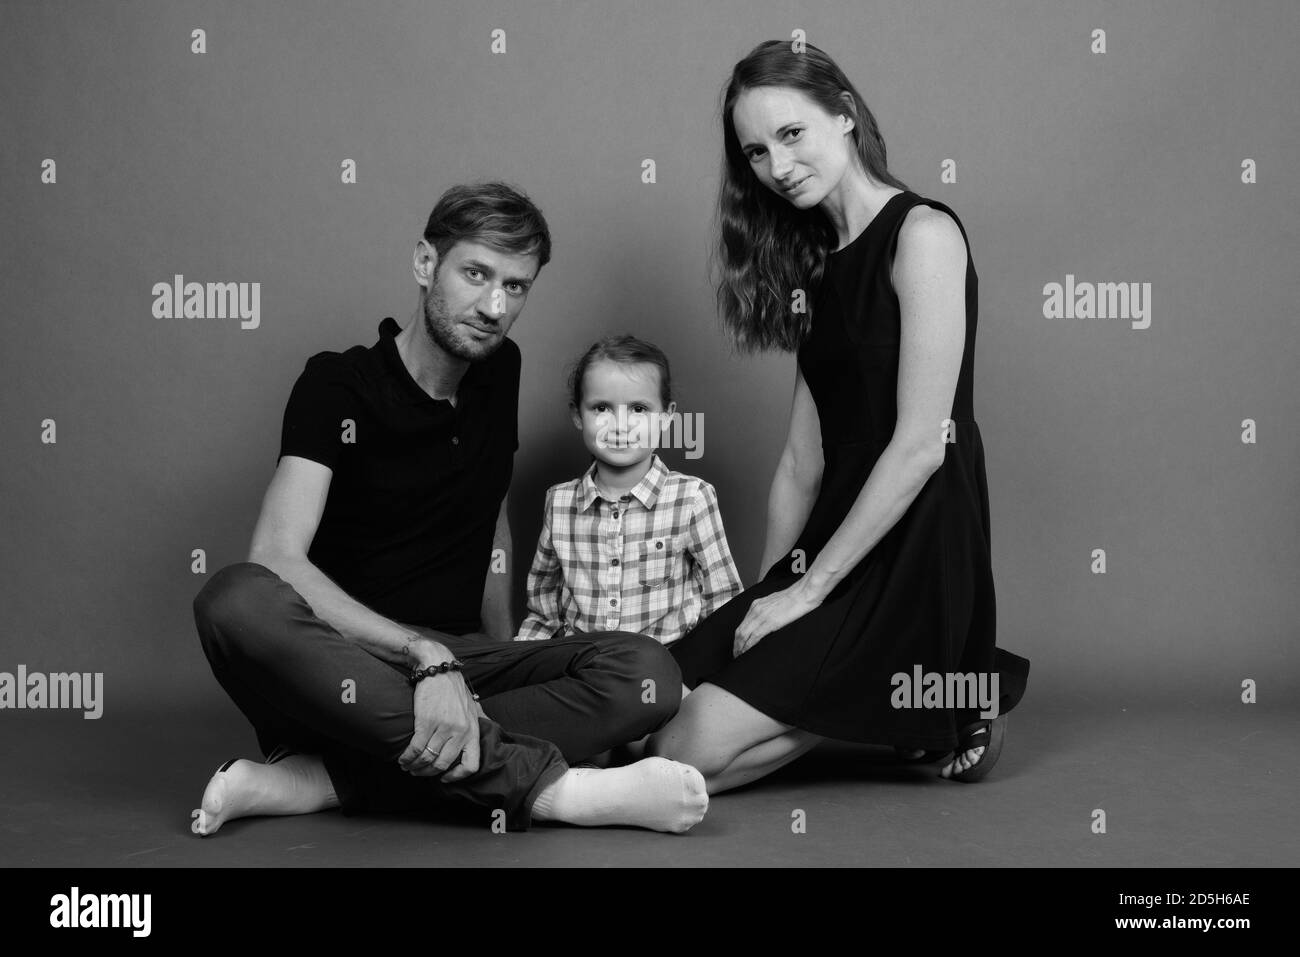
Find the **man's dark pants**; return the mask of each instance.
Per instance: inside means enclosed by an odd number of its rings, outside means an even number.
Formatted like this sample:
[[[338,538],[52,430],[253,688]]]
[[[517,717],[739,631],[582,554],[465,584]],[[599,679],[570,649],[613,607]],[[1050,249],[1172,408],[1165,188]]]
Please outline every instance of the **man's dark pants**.
[[[294,588],[265,566],[246,562],[228,566],[215,573],[194,600],[194,614],[203,649],[220,684],[252,724],[265,757],[278,746],[322,757],[343,812],[421,810],[451,798],[467,800],[490,810],[504,809],[507,830],[527,829],[534,799],[573,764],[660,729],[677,712],[681,691],[680,671],[668,651],[650,638],[623,632],[596,633],[573,639],[504,643],[477,637],[438,636],[458,659],[488,718],[480,720],[480,770],[466,779],[453,783],[408,774],[396,764],[413,735],[412,690],[404,669],[371,655],[320,618]],[[430,629],[405,625],[432,637]]]

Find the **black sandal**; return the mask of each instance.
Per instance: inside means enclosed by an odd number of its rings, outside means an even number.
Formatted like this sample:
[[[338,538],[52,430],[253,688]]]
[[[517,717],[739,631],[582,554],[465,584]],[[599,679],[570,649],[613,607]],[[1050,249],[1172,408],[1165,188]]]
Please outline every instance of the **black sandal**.
[[[959,735],[958,747],[953,753],[955,762],[959,756],[975,748],[983,747],[984,751],[972,766],[963,771],[956,771],[949,775],[949,779],[967,783],[974,783],[980,781],[990,772],[1000,756],[1005,737],[1007,717],[1003,714],[993,719],[984,719],[967,725]]]

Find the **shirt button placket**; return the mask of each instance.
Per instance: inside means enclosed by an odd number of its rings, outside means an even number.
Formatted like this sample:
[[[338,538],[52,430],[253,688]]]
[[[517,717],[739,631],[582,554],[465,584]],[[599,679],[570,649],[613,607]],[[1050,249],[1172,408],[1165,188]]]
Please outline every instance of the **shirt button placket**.
[[[463,415],[465,402],[463,396],[451,407],[451,431],[449,457],[454,467],[458,470],[464,468],[464,458],[462,450],[461,434],[464,430],[464,422]]]
[[[617,629],[620,620],[621,568],[620,557],[613,557],[610,562],[607,571],[607,593],[605,626],[609,630]],[[622,556],[621,511],[616,503],[611,511],[612,523],[609,527],[609,550],[616,556]]]

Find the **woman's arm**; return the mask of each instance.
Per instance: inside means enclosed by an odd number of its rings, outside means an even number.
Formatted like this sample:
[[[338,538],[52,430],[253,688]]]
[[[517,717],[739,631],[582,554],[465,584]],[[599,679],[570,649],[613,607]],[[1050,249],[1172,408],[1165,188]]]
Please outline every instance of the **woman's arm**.
[[[796,362],[796,378],[787,441],[773,478],[769,494],[767,530],[760,568],[760,578],[781,558],[789,552],[805,525],[819,490],[824,464],[821,447],[820,424],[815,404],[800,369]]]

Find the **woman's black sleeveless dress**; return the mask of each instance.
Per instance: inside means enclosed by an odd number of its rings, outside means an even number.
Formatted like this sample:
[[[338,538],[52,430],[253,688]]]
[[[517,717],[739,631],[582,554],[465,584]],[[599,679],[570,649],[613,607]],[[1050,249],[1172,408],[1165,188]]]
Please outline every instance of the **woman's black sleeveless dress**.
[[[728,602],[671,647],[688,688],[705,681],[725,689],[776,720],[830,738],[911,748],[954,750],[960,728],[978,718],[978,708],[897,707],[895,674],[955,673],[998,674],[999,712],[1010,711],[1024,692],[1030,662],[995,647],[995,595],[991,566],[989,505],[983,444],[972,405],[972,376],[977,318],[977,278],[967,243],[965,342],[952,413],[954,429],[944,460],[897,523],[811,613],[767,635],[738,658],[732,656],[734,634],[753,600],[791,586],[841,524],[894,431],[900,350],[900,311],[889,275],[900,227],[909,210],[922,203],[958,217],[945,204],[905,191],[894,195],[855,240],[829,256],[825,276],[815,295],[811,332],[797,358],[819,414],[824,461],[820,490],[805,526],[790,553],[776,562],[761,581]]]

